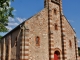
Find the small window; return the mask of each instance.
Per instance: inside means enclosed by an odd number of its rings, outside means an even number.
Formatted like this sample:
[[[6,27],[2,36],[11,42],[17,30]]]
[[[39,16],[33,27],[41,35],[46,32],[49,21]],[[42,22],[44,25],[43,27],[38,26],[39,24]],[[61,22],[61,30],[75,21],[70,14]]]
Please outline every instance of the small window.
[[[54,9],[54,14],[57,15],[57,11],[58,10]]]
[[[40,37],[38,35],[36,38],[36,46],[40,46]]]
[[[58,26],[59,25],[55,24],[55,30],[58,30]]]
[[[69,43],[70,49],[72,47],[72,43],[70,39],[69,41]]]

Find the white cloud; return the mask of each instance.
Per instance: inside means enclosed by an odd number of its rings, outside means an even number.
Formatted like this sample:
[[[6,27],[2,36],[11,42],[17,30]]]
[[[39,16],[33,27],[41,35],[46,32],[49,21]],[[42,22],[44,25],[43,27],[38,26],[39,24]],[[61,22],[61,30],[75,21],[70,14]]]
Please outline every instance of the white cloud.
[[[73,28],[74,30],[76,29],[74,28]]]
[[[25,18],[16,17],[16,18],[9,17],[9,19],[8,17],[9,21],[8,25],[11,26],[16,26],[20,24],[18,23],[22,23],[25,19]],[[17,21],[16,22],[16,20],[17,20]],[[20,22],[17,22],[18,21]]]
[[[14,9],[13,12],[16,12],[18,10]]]
[[[11,17],[7,18],[10,20],[8,21],[14,22],[15,20],[15,19]]]
[[[16,19],[21,23],[26,19],[24,18],[17,17]]]
[[[8,23],[9,26],[15,26],[19,25],[19,24],[15,22],[16,23]]]
[[[74,20],[67,20],[70,22],[74,22]]]
[[[24,18],[19,18],[21,17],[12,18],[11,17],[7,18],[9,19],[8,27],[7,25],[6,28],[9,29],[9,31],[13,29],[14,26],[15,27],[18,25],[20,25],[18,24],[22,22],[26,19]],[[15,9],[15,11],[16,11],[16,10]],[[17,21],[16,22],[16,20],[17,20]],[[18,21],[20,22],[17,22]],[[12,27],[12,26],[13,26],[13,27]]]
[[[77,42],[80,43],[80,39],[77,39]]]
[[[6,27],[10,32],[12,29],[12,27],[6,26]]]

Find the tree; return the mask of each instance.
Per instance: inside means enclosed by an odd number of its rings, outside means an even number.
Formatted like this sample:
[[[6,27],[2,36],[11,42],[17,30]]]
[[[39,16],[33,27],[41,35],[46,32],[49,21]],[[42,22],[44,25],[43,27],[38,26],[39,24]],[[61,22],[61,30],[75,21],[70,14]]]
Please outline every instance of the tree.
[[[10,7],[10,2],[14,0],[9,1],[11,0],[0,0],[0,32],[7,32],[9,30],[5,27],[8,25],[8,18],[10,17],[14,17],[12,13],[13,9],[14,11],[13,7]]]
[[[2,37],[3,36],[0,36],[0,40]]]

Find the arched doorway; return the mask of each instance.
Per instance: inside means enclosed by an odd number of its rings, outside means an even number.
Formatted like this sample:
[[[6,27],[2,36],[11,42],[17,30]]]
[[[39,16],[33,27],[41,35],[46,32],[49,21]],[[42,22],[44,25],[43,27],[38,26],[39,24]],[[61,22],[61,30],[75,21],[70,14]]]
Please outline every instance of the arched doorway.
[[[60,52],[59,51],[55,51],[54,54],[54,60],[60,60]]]

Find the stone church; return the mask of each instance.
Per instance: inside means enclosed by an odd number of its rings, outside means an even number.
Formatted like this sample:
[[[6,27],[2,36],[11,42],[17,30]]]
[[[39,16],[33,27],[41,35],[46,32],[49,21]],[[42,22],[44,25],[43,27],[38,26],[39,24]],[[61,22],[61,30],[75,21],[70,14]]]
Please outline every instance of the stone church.
[[[7,34],[4,36],[3,37],[1,41],[0,40],[1,52],[1,60],[78,60],[78,52],[76,34],[74,30],[70,24],[65,16],[64,16],[62,8],[62,0],[44,0],[44,9],[40,11],[40,12],[26,20],[19,25]]]

